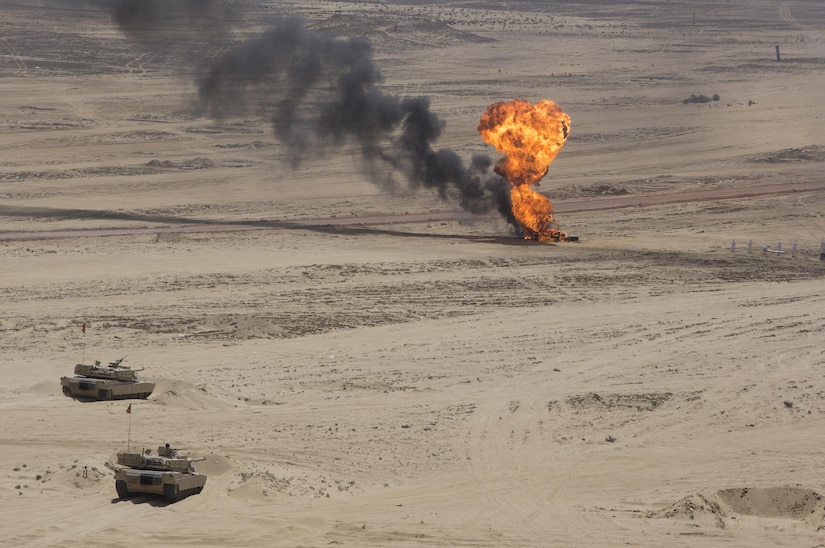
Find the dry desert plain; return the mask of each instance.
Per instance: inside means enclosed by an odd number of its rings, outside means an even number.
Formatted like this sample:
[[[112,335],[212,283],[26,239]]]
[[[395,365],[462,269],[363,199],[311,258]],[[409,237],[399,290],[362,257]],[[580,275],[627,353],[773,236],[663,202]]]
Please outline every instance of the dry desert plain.
[[[211,3],[193,18],[181,12],[125,20],[113,1],[0,1],[0,534],[3,546],[823,546],[825,540],[825,265],[819,254],[824,231],[825,5],[812,1],[325,2]],[[538,189],[555,202],[559,223],[580,242],[543,243],[521,240],[499,212],[464,212],[455,187],[439,192],[365,157],[360,133],[320,137],[283,133],[283,118],[327,105],[323,80],[304,103],[281,103],[292,84],[282,72],[226,85],[219,109],[203,102],[204,74],[239,50],[249,52],[289,14],[289,28],[315,41],[334,33],[369,40],[365,59],[384,76],[366,88],[384,98],[425,97],[445,127],[432,146],[468,162],[474,156],[501,157],[475,130],[487,104],[514,99],[556,101],[572,118],[571,135]],[[188,449],[209,476],[204,492],[171,505],[147,496],[118,499],[112,473],[117,451],[166,443]],[[158,385],[146,400],[85,403],[62,395],[59,380],[79,362],[120,358]],[[369,152],[392,156],[397,141],[385,134]],[[276,48],[257,56],[253,71],[282,53]]]

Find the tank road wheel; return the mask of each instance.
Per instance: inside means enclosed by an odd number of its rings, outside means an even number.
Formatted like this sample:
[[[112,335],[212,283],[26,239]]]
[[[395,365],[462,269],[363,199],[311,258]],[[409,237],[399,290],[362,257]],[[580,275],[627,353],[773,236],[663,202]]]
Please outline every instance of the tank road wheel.
[[[118,496],[122,499],[129,498],[129,493],[126,482],[123,480],[116,480],[115,485]]]
[[[164,491],[164,496],[166,501],[171,503],[180,500],[180,495],[177,491],[177,486],[174,484],[166,484],[163,489]]]

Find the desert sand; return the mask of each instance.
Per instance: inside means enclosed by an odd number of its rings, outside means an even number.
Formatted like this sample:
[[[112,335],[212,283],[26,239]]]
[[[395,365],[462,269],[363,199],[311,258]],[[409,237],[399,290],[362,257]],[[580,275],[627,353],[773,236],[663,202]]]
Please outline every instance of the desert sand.
[[[825,9],[817,2],[757,0],[657,2],[239,2],[216,18],[160,19],[124,27],[104,1],[0,2],[0,368],[0,537],[4,546],[822,546],[825,523],[825,294],[823,162],[825,158]],[[454,191],[443,194],[394,174],[395,186],[376,183],[352,137],[295,158],[271,114],[279,97],[258,93],[253,81],[225,112],[205,109],[198,91],[204,66],[265,33],[287,15],[299,17],[308,34],[366,38],[383,79],[374,86],[388,97],[424,97],[445,126],[432,148],[451,150],[466,163],[475,155],[501,156],[475,130],[488,104],[513,99],[556,101],[572,119],[570,136],[537,189],[555,203],[558,222],[579,242],[526,242],[498,212],[464,212]],[[112,481],[116,452],[166,443],[207,459],[198,468],[209,476],[203,493],[173,504],[148,496],[119,499]],[[158,386],[147,400],[84,402],[62,395],[59,381],[78,364],[122,358]],[[723,199],[701,191],[741,190]],[[780,194],[748,190],[783,185]]]

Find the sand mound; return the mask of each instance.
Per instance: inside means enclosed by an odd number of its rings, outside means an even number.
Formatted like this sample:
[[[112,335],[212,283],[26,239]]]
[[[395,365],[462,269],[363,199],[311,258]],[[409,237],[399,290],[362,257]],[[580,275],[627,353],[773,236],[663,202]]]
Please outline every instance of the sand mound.
[[[246,500],[262,500],[274,497],[329,498],[350,496],[362,487],[361,483],[351,478],[339,477],[331,477],[325,474],[274,464],[247,463],[244,470],[239,471],[233,478],[227,489],[229,496]]]
[[[225,457],[211,452],[203,461],[198,461],[196,464],[198,471],[209,476],[220,476],[228,472],[233,469],[231,462]],[[194,456],[202,456],[200,455],[193,455]]]
[[[651,517],[690,521],[694,525],[714,525],[719,528],[726,528],[726,519],[736,514],[760,517],[801,520],[818,527],[825,518],[825,503],[821,494],[810,489],[799,487],[784,486],[765,488],[733,488],[720,490],[713,493],[702,493],[692,494],[664,509],[650,514]]]
[[[58,463],[54,469],[47,470],[37,477],[43,488],[68,488],[85,490],[90,489],[96,490],[105,489],[112,478],[111,463],[96,456],[89,456],[70,463]]]
[[[825,509],[822,495],[805,487],[784,487],[760,488],[734,488],[717,491],[718,498],[734,512],[741,514],[765,517],[807,520],[814,518],[819,522]]]
[[[149,399],[163,403],[163,400],[170,397],[169,394],[179,394],[194,388],[193,384],[187,382],[163,378],[155,379],[155,389]]]
[[[692,494],[680,500],[667,508],[651,514],[650,517],[672,519],[678,521],[688,521],[692,524],[700,526],[714,526],[720,528],[726,528],[724,519],[727,515],[714,495],[710,494]]]
[[[168,379],[157,379],[155,389],[150,397],[153,402],[165,406],[195,410],[222,408],[232,404],[227,403],[218,395],[212,392],[213,388],[202,385],[196,386],[187,382]]]
[[[51,380],[47,380],[36,383],[23,388],[21,392],[26,394],[45,395],[58,395],[62,393],[60,383],[59,381]]]
[[[93,496],[97,493],[105,493],[111,486],[112,473],[104,459],[98,456],[84,456],[76,459],[68,460],[62,455],[35,453],[29,453],[24,455],[18,455],[17,463],[8,471],[2,486],[3,497],[13,497],[18,500],[38,501],[33,504],[40,504],[48,500],[56,493],[70,493],[74,496],[78,496],[82,493]]]

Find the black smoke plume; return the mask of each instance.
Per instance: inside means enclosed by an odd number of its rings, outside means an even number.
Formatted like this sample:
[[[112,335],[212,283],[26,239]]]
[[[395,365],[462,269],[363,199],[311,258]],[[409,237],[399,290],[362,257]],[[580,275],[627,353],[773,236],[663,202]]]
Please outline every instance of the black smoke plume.
[[[124,34],[135,42],[154,50],[172,50],[189,61],[198,50],[195,45],[209,43],[213,45],[231,40],[231,24],[238,12],[235,0],[51,0],[62,6],[93,8],[103,10],[110,15],[113,21]]]
[[[216,28],[226,27],[236,10],[234,0],[58,0],[58,4],[73,6],[88,6],[107,10],[116,24],[127,34],[136,32],[151,33],[156,38],[159,33],[166,32],[179,34],[197,32],[214,32]]]
[[[427,97],[403,97],[387,94],[378,87],[384,80],[373,59],[371,43],[365,39],[340,37],[306,28],[302,19],[288,16],[277,20],[258,37],[222,50],[218,57],[203,62],[198,77],[199,100],[202,107],[214,118],[255,113],[268,118],[279,141],[286,146],[293,165],[353,142],[357,145],[367,175],[372,182],[388,190],[430,188],[444,200],[456,200],[465,210],[475,213],[497,210],[513,225],[509,183],[491,170],[492,160],[484,155],[474,156],[468,167],[454,151],[433,148],[445,125],[431,109]],[[88,0],[109,5],[114,21],[132,38],[153,41],[161,34],[167,41],[173,28],[187,39],[205,29],[213,29],[229,20],[233,2],[225,0]]]

